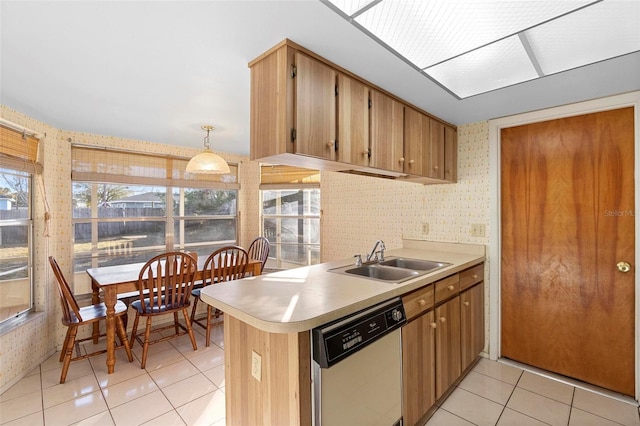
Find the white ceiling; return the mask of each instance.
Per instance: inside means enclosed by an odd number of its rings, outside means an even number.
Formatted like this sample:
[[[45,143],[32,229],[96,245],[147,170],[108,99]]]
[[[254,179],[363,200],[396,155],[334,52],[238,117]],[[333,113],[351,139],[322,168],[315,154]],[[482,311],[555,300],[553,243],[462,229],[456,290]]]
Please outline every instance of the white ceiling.
[[[442,119],[457,125],[640,89],[640,52],[634,53],[483,94],[459,100],[349,23],[318,0],[270,1],[0,1],[0,103],[60,129],[201,148],[204,135],[201,124],[213,124],[217,129],[212,135],[212,148],[216,151],[244,154],[249,152],[249,71],[247,63],[283,39],[288,38]]]

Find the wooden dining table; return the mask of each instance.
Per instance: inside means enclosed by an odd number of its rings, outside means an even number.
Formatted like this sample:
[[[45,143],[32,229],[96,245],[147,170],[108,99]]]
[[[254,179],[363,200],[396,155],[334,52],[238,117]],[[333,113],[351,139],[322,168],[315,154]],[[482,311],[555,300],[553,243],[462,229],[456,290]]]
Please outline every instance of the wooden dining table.
[[[138,280],[140,272],[145,263],[139,263],[92,268],[85,270],[91,279],[92,293],[92,304],[100,303],[100,291],[102,290],[106,307],[106,341],[107,357],[106,364],[109,375],[114,372],[115,362],[115,307],[119,294],[138,291]],[[261,274],[261,260],[249,259],[246,272],[256,276]],[[197,271],[195,277],[196,282],[202,280],[204,275],[204,263],[207,258],[199,257]],[[92,336],[96,344],[99,336],[99,324],[95,322]]]

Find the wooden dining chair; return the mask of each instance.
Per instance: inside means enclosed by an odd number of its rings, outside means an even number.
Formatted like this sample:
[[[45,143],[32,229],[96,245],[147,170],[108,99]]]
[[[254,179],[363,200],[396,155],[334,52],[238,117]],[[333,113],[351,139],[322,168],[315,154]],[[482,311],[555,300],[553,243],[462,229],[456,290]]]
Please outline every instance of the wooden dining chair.
[[[225,246],[213,252],[206,260],[204,264],[203,275],[203,288],[209,285],[244,278],[249,259],[249,256],[246,250],[238,246]],[[192,290],[194,301],[191,316],[192,323],[197,324],[206,330],[206,346],[209,347],[210,343],[211,324],[212,320],[220,317],[223,312],[215,308],[215,314],[212,306],[207,304],[207,309],[206,316],[198,318],[196,316],[197,305],[200,298],[201,288]]]
[[[56,278],[62,310],[62,322],[67,328],[66,334],[59,360],[63,365],[60,380],[61,384],[65,382],[70,363],[107,352],[107,348],[82,355],[78,347],[76,351],[76,356],[72,356],[74,348],[78,343],[94,339],[91,337],[76,339],[79,326],[93,324],[102,320],[106,319],[106,307],[104,303],[97,304],[84,307],[79,306],[55,258],[50,255],[49,262]],[[124,303],[118,302],[115,307],[116,330],[121,343],[118,347],[124,347],[126,351],[129,362],[134,361],[127,335],[121,317],[126,314],[127,308]]]
[[[256,237],[251,244],[248,250],[248,254],[250,259],[261,260],[261,273],[263,271],[269,255],[270,249],[270,243],[266,237]]]
[[[194,350],[198,350],[188,311],[191,293],[194,285],[197,268],[197,260],[190,254],[179,252],[167,252],[152,258],[143,266],[139,274],[138,282],[139,298],[131,303],[131,307],[136,311],[131,337],[131,348],[136,340],[143,346],[141,368],[145,368],[149,346],[188,333]],[[152,321],[155,316],[173,314],[174,323],[152,330],[156,332],[173,328],[175,333],[151,340]],[[138,323],[141,316],[146,318],[145,332],[137,334]],[[185,326],[178,321],[178,314],[181,310],[185,320]]]

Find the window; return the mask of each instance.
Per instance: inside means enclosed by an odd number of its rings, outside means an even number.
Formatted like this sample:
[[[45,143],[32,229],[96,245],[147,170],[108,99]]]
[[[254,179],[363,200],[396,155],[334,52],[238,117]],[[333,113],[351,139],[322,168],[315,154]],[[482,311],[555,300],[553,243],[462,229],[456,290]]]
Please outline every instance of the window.
[[[232,175],[198,175],[193,177],[185,176],[184,170],[187,160],[108,151],[73,147],[73,203],[75,294],[90,292],[90,281],[84,272],[87,268],[144,262],[155,255],[171,250],[195,252],[200,256],[207,256],[219,246],[237,243],[237,166],[231,165]]]
[[[292,268],[320,263],[320,192],[319,183],[320,173],[316,170],[301,169],[287,166],[270,166],[262,165],[261,170],[261,221],[263,235],[268,238],[271,245],[269,266],[279,269],[285,269]]]
[[[33,232],[32,203],[32,175],[39,171],[35,162],[36,158],[38,139],[0,125],[0,289],[0,324],[7,324],[10,319],[17,317],[33,309],[33,296],[32,238]]]

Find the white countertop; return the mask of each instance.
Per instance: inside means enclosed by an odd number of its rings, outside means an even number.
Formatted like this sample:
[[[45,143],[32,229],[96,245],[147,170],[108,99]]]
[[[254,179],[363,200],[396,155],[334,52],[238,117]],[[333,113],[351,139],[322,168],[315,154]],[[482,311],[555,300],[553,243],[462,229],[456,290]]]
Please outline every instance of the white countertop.
[[[305,331],[394,297],[399,296],[484,261],[485,257],[484,246],[463,244],[439,243],[405,240],[403,248],[385,251],[385,258],[400,257],[438,261],[453,264],[436,271],[398,284],[394,284],[373,280],[368,278],[328,272],[329,269],[353,264],[353,258],[304,267],[208,286],[202,289],[201,300],[246,323],[264,331],[276,333],[288,333]]]

